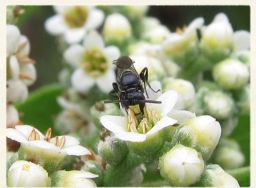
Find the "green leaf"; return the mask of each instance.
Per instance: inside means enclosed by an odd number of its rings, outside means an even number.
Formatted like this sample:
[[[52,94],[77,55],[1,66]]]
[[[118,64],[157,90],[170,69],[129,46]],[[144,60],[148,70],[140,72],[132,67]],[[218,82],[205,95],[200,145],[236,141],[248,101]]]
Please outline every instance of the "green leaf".
[[[42,87],[31,93],[27,100],[23,103],[19,104],[17,104],[17,108],[21,115],[20,117],[22,122],[25,124],[31,125],[36,127],[37,128],[41,131],[46,131],[48,127],[53,127],[54,121],[54,119],[61,109],[56,100],[58,96],[62,94],[64,87],[58,84],[53,84]]]
[[[227,172],[235,178],[236,178],[239,183],[240,186],[249,186],[250,184],[250,167],[248,166],[246,167],[244,167],[240,168],[227,171]]]

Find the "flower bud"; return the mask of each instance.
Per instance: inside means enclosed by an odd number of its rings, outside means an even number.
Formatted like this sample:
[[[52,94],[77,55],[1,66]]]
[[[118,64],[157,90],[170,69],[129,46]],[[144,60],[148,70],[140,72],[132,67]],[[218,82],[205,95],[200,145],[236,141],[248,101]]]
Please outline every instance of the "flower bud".
[[[7,101],[10,102],[22,102],[27,98],[28,94],[28,89],[27,87],[22,81],[18,80],[10,80],[8,81],[7,82]]]
[[[241,167],[244,163],[245,159],[243,154],[240,150],[240,148],[238,144],[235,140],[227,139],[226,139],[221,142],[219,147],[216,150],[215,154],[214,161],[222,167],[222,168],[227,169],[233,169]]]
[[[250,114],[250,86],[248,85],[244,87],[241,92],[239,92],[238,106],[239,106],[241,113],[241,114],[248,115]]]
[[[249,68],[250,66],[250,51],[248,50],[244,50],[242,51],[237,51],[233,54],[232,58],[233,57],[237,59],[243,63]]]
[[[240,187],[236,179],[224,171],[219,165],[211,164],[212,165],[207,165],[202,175],[200,182],[201,185],[207,187],[230,187],[235,188]]]
[[[108,137],[104,140],[106,141],[100,141],[98,145],[98,152],[102,157],[105,161],[111,165],[118,165],[124,158],[127,155],[128,151],[127,147],[126,142],[125,142],[114,137]]]
[[[151,43],[156,44],[160,44],[167,39],[167,38],[170,34],[170,33],[167,27],[162,25],[160,25],[156,27],[151,29],[152,30],[148,30],[144,31],[143,37],[145,40],[150,42]]]
[[[7,182],[8,186],[21,187],[46,187],[50,185],[50,179],[46,170],[40,166],[35,164],[31,162],[25,161],[20,160],[13,163],[11,167],[9,168],[7,176]]]
[[[149,8],[148,6],[123,6],[121,11],[125,15],[130,19],[133,20],[137,20],[141,18],[145,15]]]
[[[192,83],[186,80],[181,79],[165,78],[163,81],[163,85],[164,91],[171,90],[175,90],[178,94],[178,100],[175,106],[175,109],[187,109],[192,106],[195,99],[195,91],[194,87]]]
[[[233,30],[231,25],[228,19],[225,14],[221,13],[217,15],[216,15],[212,23],[206,27],[203,33],[201,41],[201,47],[205,50],[212,55],[219,53],[226,55],[231,52],[234,46],[234,41]]]
[[[188,120],[188,121],[184,122],[184,125],[179,128],[178,128],[173,137],[172,144],[174,145],[178,143],[182,144],[186,146],[194,148],[201,153],[204,159],[204,160],[208,160],[218,143],[221,135],[221,128],[219,122],[214,119],[213,117],[206,115],[202,116],[199,116]]]
[[[225,89],[233,90],[237,90],[240,89],[248,83],[249,77],[249,71],[246,65],[242,63],[238,60],[234,59],[227,59],[223,61],[222,61],[216,65],[215,66],[213,69],[213,75],[214,79],[219,85]]]
[[[93,160],[86,160],[85,162],[84,160],[84,165],[83,165],[81,170],[85,171],[86,172],[90,172],[96,175],[97,175],[99,176],[95,178],[94,181],[98,186],[102,186],[103,180],[103,168],[101,164],[98,163],[100,162]]]
[[[120,14],[116,13],[107,16],[105,23],[103,27],[103,36],[107,43],[119,44],[123,44],[127,42],[131,37],[132,33],[132,29],[130,24],[127,18]]]
[[[195,183],[199,180],[202,173],[204,169],[204,161],[202,158],[201,154],[194,149],[189,147],[186,147],[180,144],[179,144],[175,146],[168,152],[161,157],[159,163],[161,176],[162,176],[173,186],[187,186],[191,185]]]
[[[92,173],[74,170],[70,171],[61,170],[56,172],[51,176],[52,182],[52,186],[55,187],[96,187],[96,185],[93,180],[90,179],[98,176],[93,174]]]
[[[223,92],[219,91],[210,91],[212,92],[208,92],[204,97],[203,103],[204,105],[204,109],[205,113],[210,115],[218,119],[226,119],[230,117],[234,111],[235,106],[234,103],[233,98]]]
[[[18,160],[18,153],[16,152],[9,152],[8,150],[7,155],[7,160],[6,158],[7,164],[7,169],[5,170],[8,170],[13,163]]]
[[[7,113],[6,111],[7,117],[7,122],[6,120],[7,127],[12,127],[16,125],[19,121],[19,115],[17,109],[12,105],[8,105],[7,108]]]

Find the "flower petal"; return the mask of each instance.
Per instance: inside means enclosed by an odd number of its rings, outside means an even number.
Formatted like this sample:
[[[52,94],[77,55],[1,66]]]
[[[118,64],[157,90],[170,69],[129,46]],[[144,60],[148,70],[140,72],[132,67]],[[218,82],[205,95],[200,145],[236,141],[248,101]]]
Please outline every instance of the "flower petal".
[[[104,42],[101,36],[97,31],[93,30],[89,32],[88,35],[87,34],[84,40],[83,44],[86,50],[87,49],[96,48],[103,49],[104,47]]]
[[[89,172],[83,171],[78,171],[76,177],[79,178],[95,178],[99,176],[97,175]]]
[[[20,68],[18,60],[17,61],[16,55],[15,57],[14,55],[10,57],[9,64],[12,78],[15,79],[19,79]]]
[[[147,86],[146,89],[147,92],[149,97],[147,97],[151,100],[155,100],[161,96],[161,91],[162,89],[161,82],[157,81],[159,80],[155,80],[150,82],[150,86],[156,91],[160,90],[158,91],[160,92],[156,92],[152,91],[152,89]]]
[[[244,30],[239,30],[241,31],[236,31],[234,35],[234,41],[235,49],[238,50],[246,50],[250,48],[250,34],[249,32]]]
[[[118,48],[115,46],[108,46],[108,47],[104,49],[104,52],[109,62],[112,64],[113,61],[119,58],[120,54],[120,52],[119,48]]]
[[[146,134],[142,134],[133,132],[120,132],[114,135],[116,136],[116,137],[121,140],[133,142],[142,142],[146,140]]]
[[[84,28],[81,28],[77,29],[70,29],[66,30],[66,32],[64,34],[64,39],[65,39],[67,43],[71,44],[80,42],[82,40],[86,33],[86,30]]]
[[[20,32],[18,28],[14,25],[7,25],[7,32],[6,30],[7,36],[7,56],[9,56],[15,53],[17,49],[17,47],[20,37]]]
[[[90,151],[86,148],[82,146],[78,145],[74,145],[76,146],[71,146],[63,148],[61,151],[69,155],[74,155],[78,156],[85,155],[89,155],[90,153]]]
[[[45,23],[45,28],[50,34],[55,35],[59,35],[64,33],[67,29],[67,27],[62,17],[63,16],[58,15],[54,15],[56,16],[53,16],[47,19]]]
[[[18,52],[17,52],[18,54],[24,56],[22,55],[27,56],[28,56],[30,52],[30,44],[28,38],[26,36],[22,35],[20,38],[19,42],[18,43]]]
[[[62,136],[57,136],[50,139],[50,143],[56,143],[56,139],[60,140],[61,139],[64,137],[65,137],[65,143],[64,148],[67,147],[73,146],[75,145],[79,145],[79,143],[78,139],[77,139],[74,137],[68,135],[64,135]]]
[[[27,138],[21,133],[15,129],[11,128],[8,128],[6,132],[6,137],[10,139],[14,140],[21,143],[25,143],[27,142]]]
[[[104,14],[102,10],[96,9],[92,9],[89,16],[88,20],[86,24],[86,28],[91,29],[95,29],[99,27],[103,22],[104,18]]]
[[[156,123],[154,127],[147,132],[146,135],[150,135],[154,134],[164,128],[175,124],[177,122],[176,120],[166,116],[164,117],[162,117],[161,120]]]
[[[55,11],[55,12],[61,14],[65,12],[69,7],[70,9],[70,6],[55,6],[53,7]]]
[[[31,126],[27,125],[17,125],[16,124],[15,129],[21,133],[26,137],[28,138],[31,133],[33,129],[39,134],[41,140],[45,139],[44,138],[44,135],[37,129]]]
[[[204,22],[204,19],[201,17],[194,19],[189,25],[187,29],[185,31],[186,34],[196,31],[196,29],[197,29],[203,26]]]
[[[181,110],[173,110],[167,115],[170,117],[176,120],[178,120],[176,121],[180,124],[182,124],[189,119],[194,118],[196,117],[195,113],[189,112],[191,111]]]
[[[37,76],[37,73],[34,65],[32,64],[27,64],[22,66],[21,67],[20,73],[21,72],[23,74],[28,76],[30,78],[28,79],[22,79],[23,82],[28,86],[32,85],[36,80]]]
[[[127,118],[123,116],[115,116],[109,115],[105,115],[100,118],[100,120],[101,124],[107,129],[115,134],[119,134],[118,133],[127,131]]]
[[[159,106],[157,107],[161,109],[161,111],[162,116],[164,116],[168,114],[173,108],[177,101],[178,97],[177,92],[173,91],[174,90],[170,90],[166,92],[161,95],[157,100],[157,101],[161,101],[161,104],[152,104],[155,106]]]
[[[74,67],[78,67],[79,66],[81,62],[82,54],[84,50],[83,46],[82,46],[78,44],[73,44],[75,45],[71,45],[66,51],[65,49],[64,56],[64,57],[67,62],[68,63],[72,66]]]
[[[77,69],[73,74],[71,78],[71,82],[73,87],[74,87],[74,89],[80,92],[86,92],[94,85],[95,81],[96,80],[94,80],[90,77],[86,75],[84,71],[81,69]]]
[[[100,79],[96,80],[96,82],[99,87],[103,92],[107,93],[111,91],[113,89],[112,84],[115,80],[115,75],[113,70],[109,70],[104,76],[100,77]]]
[[[44,140],[33,140],[35,141],[30,141],[24,144],[28,146],[40,148],[45,150],[48,151],[60,152],[60,148],[51,143],[48,142]]]

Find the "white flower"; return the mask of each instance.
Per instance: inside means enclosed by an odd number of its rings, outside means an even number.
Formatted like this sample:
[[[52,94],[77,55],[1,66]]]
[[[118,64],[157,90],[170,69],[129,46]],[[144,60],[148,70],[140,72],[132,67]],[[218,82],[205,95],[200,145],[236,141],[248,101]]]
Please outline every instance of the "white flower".
[[[19,121],[19,114],[17,110],[13,105],[9,104],[7,105],[7,109],[6,113],[7,115],[7,119],[6,121],[7,127],[12,127],[16,125]]]
[[[132,31],[131,25],[126,17],[118,13],[115,13],[108,16],[107,17],[105,23],[103,27],[103,36],[106,41],[113,43],[122,43],[126,41],[131,37]]]
[[[204,20],[204,19],[200,17],[201,18],[196,18],[196,19],[192,21],[186,29],[180,33],[179,32],[173,33],[172,32],[163,44],[162,47],[164,51],[167,56],[174,56],[179,55],[184,52],[184,50],[188,49],[189,48],[194,47],[198,40],[196,30],[201,28],[203,26]]]
[[[161,52],[161,46],[158,44],[154,44],[147,42],[143,41],[139,41],[139,42],[132,43],[128,48],[129,53],[131,56],[136,55],[144,55],[157,58],[160,58]]]
[[[25,146],[29,147],[33,148],[32,147],[40,149],[46,152],[48,151],[53,153],[67,155],[77,155],[77,156],[90,154],[89,150],[79,145],[79,141],[75,138],[67,135],[63,136],[59,136],[51,138],[51,131],[49,128],[45,136],[38,130],[28,125],[18,125],[14,127],[16,128],[8,128],[7,131],[7,137],[20,143]]]
[[[115,79],[114,68],[113,70],[112,61],[116,59],[120,56],[120,52],[117,47],[113,46],[104,47],[104,43],[100,35],[95,31],[91,31],[86,37],[84,41],[83,46],[78,44],[73,45],[68,48],[64,53],[64,57],[66,61],[72,65],[72,66],[77,68],[71,77],[71,81],[72,85],[77,91],[82,92],[86,92],[95,84],[103,91],[107,93],[112,89],[112,83]]]
[[[30,46],[29,41],[26,36],[20,34],[20,33],[17,27],[13,25],[7,25],[7,75],[7,79],[15,79],[15,80],[19,79],[22,81],[28,86],[32,85],[35,81],[37,76],[36,71],[34,65],[34,61],[28,57],[30,52]]]
[[[63,35],[66,42],[71,43],[75,43],[81,41],[85,35],[88,30],[96,29],[102,24],[104,17],[104,15],[102,11],[94,7],[84,6],[55,6],[54,8],[57,14],[47,19],[46,24],[45,22],[45,27],[48,32],[53,35]]]
[[[148,119],[150,119],[153,123],[152,127],[151,129],[146,131],[141,131],[145,133],[139,133],[137,129],[129,128],[130,118],[128,113],[128,117],[121,116],[117,116],[105,115],[100,118],[100,120],[103,126],[110,131],[113,132],[116,137],[122,140],[133,142],[144,142],[147,138],[148,137],[155,134],[164,128],[175,124],[177,121],[169,117],[168,118],[168,114],[172,109],[177,99],[177,95],[176,93],[172,91],[168,91],[160,96],[157,100],[157,101],[161,101],[161,104],[146,104],[146,107],[148,115]],[[144,118],[145,121],[147,121],[147,118]],[[144,123],[142,119],[142,124]],[[149,121],[145,123],[149,123]]]
[[[164,25],[160,25],[156,27],[151,29],[152,30],[146,30],[143,35],[143,38],[146,40],[155,44],[160,44],[164,41],[169,37],[170,33],[169,29],[165,26]]]
[[[201,154],[196,151],[195,149],[178,144],[160,158],[159,164],[160,168],[160,172],[163,177],[170,182],[171,185],[176,186],[188,186],[195,183],[199,180],[202,173],[203,173],[204,167],[204,161]]]
[[[7,178],[7,185],[11,187],[45,187],[50,186],[50,179],[46,170],[39,165],[37,165],[31,162],[20,160],[12,164],[8,171]]]
[[[250,74],[247,66],[238,60],[234,59],[226,59],[215,65],[215,66],[213,69],[213,77],[216,82],[222,87],[226,89],[233,90],[237,90],[242,88],[243,87],[248,84]]]
[[[97,187],[94,181],[90,179],[98,177],[98,175],[93,174],[89,172],[79,171],[75,170],[69,171],[61,170],[56,172],[50,177],[53,179],[53,185],[51,186],[58,187],[75,187],[79,188],[86,187],[90,188],[93,187]]]
[[[234,47],[236,51],[239,51],[246,50],[250,49],[250,33],[247,31],[243,30],[239,30],[234,33]]]

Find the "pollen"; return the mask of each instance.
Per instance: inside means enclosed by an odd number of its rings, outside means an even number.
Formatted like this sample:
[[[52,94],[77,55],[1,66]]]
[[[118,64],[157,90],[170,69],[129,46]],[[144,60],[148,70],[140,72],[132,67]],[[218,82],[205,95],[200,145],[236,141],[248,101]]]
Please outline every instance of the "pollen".
[[[37,133],[35,129],[33,129],[30,134],[28,138],[28,141],[40,140],[40,135]]]

